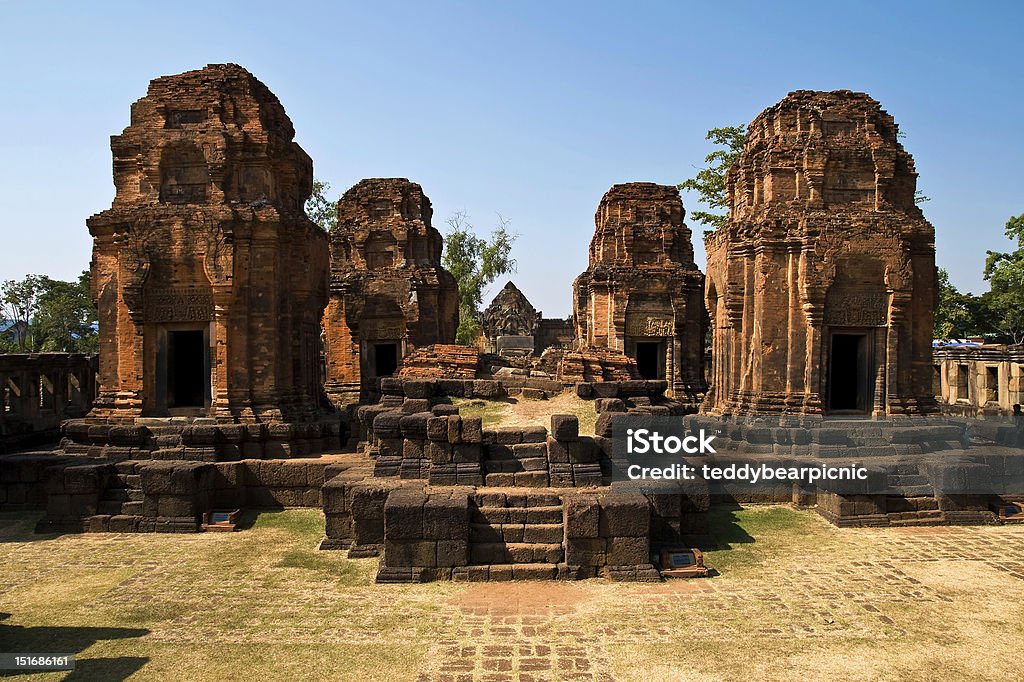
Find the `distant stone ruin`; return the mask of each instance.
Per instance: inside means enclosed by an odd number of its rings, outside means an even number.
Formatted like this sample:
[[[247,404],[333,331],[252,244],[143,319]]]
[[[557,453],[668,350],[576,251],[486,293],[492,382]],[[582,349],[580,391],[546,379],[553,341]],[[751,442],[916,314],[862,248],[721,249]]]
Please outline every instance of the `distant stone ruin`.
[[[703,359],[706,316],[702,302],[704,278],[694,262],[690,231],[683,222],[685,213],[677,188],[650,183],[632,183],[613,186],[602,198],[595,217],[596,230],[590,244],[590,266],[573,283],[574,316],[580,346],[618,351],[635,360],[639,378],[650,380],[666,379],[674,396],[696,409],[704,392]]]
[[[330,236],[331,262],[330,299],[324,318],[327,392],[335,406],[357,403],[361,397],[373,392],[379,378],[393,374],[401,367],[403,358],[415,348],[437,343],[453,343],[458,323],[458,293],[454,277],[441,266],[442,236],[431,224],[432,208],[420,185],[401,178],[383,179],[364,179],[348,190],[338,203],[338,224]]]

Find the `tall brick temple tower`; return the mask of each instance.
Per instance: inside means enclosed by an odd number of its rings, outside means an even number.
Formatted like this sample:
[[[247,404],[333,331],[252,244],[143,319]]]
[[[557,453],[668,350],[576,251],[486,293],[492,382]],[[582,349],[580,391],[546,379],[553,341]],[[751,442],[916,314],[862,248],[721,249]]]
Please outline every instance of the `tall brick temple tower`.
[[[749,126],[745,149],[726,175],[730,209],[728,223],[706,238],[708,261],[706,299],[714,330],[712,385],[702,410],[710,414],[776,413],[889,415],[930,413],[936,409],[931,384],[931,346],[936,289],[933,229],[914,202],[917,175],[912,158],[898,141],[898,126],[876,101],[864,93],[796,91],[760,114]]]
[[[420,185],[403,178],[364,179],[348,190],[338,203],[338,222],[330,237],[330,300],[323,320],[326,337],[326,390],[332,402],[338,406],[358,402],[360,396],[374,391],[377,378],[391,375],[401,366],[403,358],[415,348],[433,344],[453,343],[458,325],[458,291],[454,277],[441,266],[442,236],[431,224],[432,208]]]
[[[574,314],[580,346],[620,351],[635,359],[638,372],[645,379],[665,379],[677,400],[696,408],[704,389],[702,366],[706,317],[702,299],[704,277],[694,262],[691,233],[683,221],[685,213],[677,188],[645,182],[614,185],[602,198],[595,217],[596,230],[589,249],[589,268],[574,281]]]
[[[312,188],[312,160],[293,140],[294,128],[277,97],[247,70],[228,63],[151,81],[147,95],[132,105],[130,126],[111,140],[116,195],[111,208],[87,219],[93,240],[92,281],[100,318],[100,391],[91,416],[111,422],[132,422],[136,417],[187,416],[215,417],[218,422],[300,422],[315,419],[320,406],[319,347],[321,315],[327,299],[328,237],[302,210]]]

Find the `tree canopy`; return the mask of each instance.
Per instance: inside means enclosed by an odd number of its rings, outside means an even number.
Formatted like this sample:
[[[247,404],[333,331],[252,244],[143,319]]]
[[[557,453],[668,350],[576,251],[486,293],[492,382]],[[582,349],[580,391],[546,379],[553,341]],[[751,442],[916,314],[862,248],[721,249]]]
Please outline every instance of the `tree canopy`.
[[[461,344],[471,344],[480,334],[480,310],[486,288],[498,277],[515,271],[516,262],[511,256],[512,247],[518,236],[509,231],[509,222],[499,214],[498,223],[488,239],[477,236],[467,214],[463,211],[459,211],[448,218],[444,252],[442,260],[443,265],[455,278],[458,284],[460,318],[456,341]]]
[[[702,211],[691,211],[690,216],[695,220],[716,229],[725,224],[728,216],[729,203],[726,192],[725,177],[729,167],[740,157],[746,138],[746,128],[742,125],[710,129],[707,133],[705,139],[722,148],[714,150],[705,157],[706,166],[698,171],[695,177],[686,180],[678,185],[679,189],[697,192],[702,202],[711,208],[724,210],[725,214]]]
[[[1,317],[15,325],[16,332],[4,336],[0,341],[0,352],[95,352],[97,348],[97,314],[91,298],[89,271],[83,271],[77,281],[68,282],[54,279],[44,275],[29,275],[21,280],[7,280],[0,287],[2,306]]]
[[[313,185],[313,191],[305,206],[305,211],[309,218],[323,229],[329,232],[337,225],[337,209],[338,199],[330,200],[327,193],[331,190],[331,184],[314,178]]]
[[[1024,214],[1009,218],[1005,226],[1005,235],[1017,245],[1014,250],[1007,252],[988,251],[983,277],[990,283],[990,290],[986,295],[988,304],[993,314],[993,319],[997,333],[1006,340],[1017,344],[1024,343]]]

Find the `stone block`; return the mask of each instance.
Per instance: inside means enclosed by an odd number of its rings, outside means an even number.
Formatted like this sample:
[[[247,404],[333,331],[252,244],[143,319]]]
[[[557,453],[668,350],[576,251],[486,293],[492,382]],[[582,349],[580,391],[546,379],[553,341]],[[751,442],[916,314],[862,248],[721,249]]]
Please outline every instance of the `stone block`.
[[[563,513],[566,538],[599,538],[600,503],[596,495],[571,495],[563,498]]]
[[[639,494],[610,493],[600,496],[600,536],[605,537],[645,537],[649,534],[650,518],[650,505],[646,498]]]
[[[552,463],[557,463],[566,464],[570,461],[568,443],[562,443],[558,441],[553,437],[549,436],[547,440],[547,458]]]
[[[467,443],[481,443],[483,439],[482,422],[481,417],[463,417],[461,425],[461,441]]]
[[[522,442],[522,430],[515,427],[506,427],[508,426],[495,429],[495,443],[505,445],[517,444]]]
[[[448,442],[453,444],[461,442],[461,431],[462,419],[458,416],[450,416],[446,419],[448,420],[447,429],[447,438]]]
[[[433,465],[441,465],[453,463],[453,450],[454,446],[446,442],[439,442],[431,440],[427,442],[424,451],[426,457],[430,460]]]
[[[482,446],[478,443],[461,443],[453,446],[453,461],[458,464],[467,463],[477,463],[481,461],[482,451]]]
[[[548,450],[546,442],[530,442],[511,446],[513,457],[519,459],[546,458]]]
[[[440,540],[467,540],[469,533],[469,508],[467,494],[457,494],[450,496],[443,494],[432,494],[426,500],[423,509],[423,537],[427,539]]]
[[[522,427],[522,443],[546,443],[548,433],[544,426],[534,425],[532,426],[526,426]]]
[[[400,421],[403,415],[397,411],[388,411],[377,414],[374,418],[372,426],[375,438],[400,438],[401,434]]]
[[[433,381],[429,380],[413,380],[409,379],[404,381],[404,392],[407,398],[421,399],[430,398],[434,391],[435,385]]]
[[[384,554],[383,563],[387,566],[399,567],[403,566],[422,567],[431,567],[436,564],[437,552],[437,542],[420,539],[393,539],[387,533],[384,544]]]
[[[403,438],[423,440],[428,438],[428,421],[431,417],[429,412],[423,410],[413,414],[407,414],[401,417],[399,421],[400,431]]]
[[[566,442],[578,440],[579,435],[579,422],[578,417],[574,415],[558,414],[551,415],[551,436],[558,441]]]
[[[607,538],[606,560],[608,564],[620,566],[650,564],[650,551],[649,540],[648,536],[638,537],[623,537],[618,536]]]
[[[427,436],[431,441],[444,442],[448,442],[448,423],[449,417],[445,416],[436,416],[428,418],[427,423]]]
[[[423,508],[426,501],[425,493],[420,489],[401,488],[392,492],[389,496],[384,506],[385,526],[385,539],[408,540],[419,539],[423,537]]]
[[[439,540],[437,543],[436,566],[443,567],[449,567],[464,566],[468,564],[469,558],[469,547],[468,542],[464,539],[456,539],[452,540]]]
[[[626,406],[622,399],[616,398],[600,398],[595,401],[595,408],[597,413],[610,412],[622,413],[626,412]]]

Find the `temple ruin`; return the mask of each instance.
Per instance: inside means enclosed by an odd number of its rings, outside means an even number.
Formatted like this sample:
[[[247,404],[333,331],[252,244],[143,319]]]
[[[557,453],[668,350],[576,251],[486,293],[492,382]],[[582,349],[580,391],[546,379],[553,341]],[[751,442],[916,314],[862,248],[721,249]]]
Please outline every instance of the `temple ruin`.
[[[931,345],[936,288],[933,229],[915,204],[916,173],[912,159],[899,142],[898,127],[877,101],[862,93],[797,91],[763,112],[750,125],[742,156],[729,170],[726,183],[730,204],[728,223],[707,237],[707,307],[714,326],[713,375],[704,410],[712,414],[775,412],[792,413],[923,414],[936,410],[932,391]]]
[[[484,352],[501,354],[506,353],[540,354],[549,347],[568,348],[575,346],[575,330],[570,320],[543,317],[543,313],[536,310],[523,293],[513,282],[508,281],[481,314],[481,342]]]
[[[652,380],[665,379],[676,398],[696,409],[704,390],[702,363],[706,318],[702,302],[704,278],[694,262],[690,231],[683,221],[685,214],[677,188],[647,182],[615,185],[602,198],[595,217],[596,231],[590,243],[589,268],[576,279],[573,286],[573,305],[579,345],[622,352],[635,359],[640,378]]]
[[[312,160],[293,140],[294,128],[277,97],[248,71],[236,65],[212,65],[203,69],[151,81],[147,95],[133,105],[130,126],[111,140],[116,195],[111,208],[87,219],[93,240],[92,280],[99,311],[100,356],[99,393],[90,417],[129,424],[139,417],[202,416],[225,422],[288,422],[316,420],[322,392],[318,358],[321,313],[326,302],[327,237],[303,212],[312,187]]]
[[[327,393],[337,406],[358,402],[360,397],[374,392],[378,378],[393,375],[401,366],[403,358],[415,348],[438,343],[452,343],[458,326],[458,290],[453,276],[441,266],[442,236],[431,224],[432,208],[420,185],[403,178],[362,180],[345,193],[338,204],[338,221],[330,236],[330,298],[324,317]]]
[[[47,509],[37,528],[44,531],[195,532],[249,508],[319,507],[325,515],[324,549],[346,549],[352,557],[381,556],[377,581],[561,579],[661,580],[652,556],[706,534],[711,500],[812,504],[833,524],[865,526],[1001,523],[1010,504],[1024,505],[1021,419],[894,419],[935,410],[931,339],[935,284],[933,230],[914,203],[916,174],[891,118],[869,96],[848,92],[795,92],[753,120],[744,151],[727,175],[729,222],[707,238],[708,277],[698,271],[678,189],[646,182],[614,185],[598,205],[588,267],[574,282],[572,322],[545,319],[510,282],[483,313],[481,347],[452,344],[458,324],[457,281],[441,265],[442,239],[421,186],[406,179],[362,179],[339,200],[337,226],[328,236],[302,210],[312,188],[312,168],[277,97],[241,66],[218,65],[153,81],[124,132],[112,139],[116,195],[111,208],[87,220],[94,242],[92,277],[100,324],[98,395],[87,417],[64,420],[60,449],[0,456],[0,507]],[[768,454],[796,461],[868,460],[858,481],[764,481],[758,490],[697,478],[629,479],[621,426],[654,421],[717,440],[702,462],[762,463]],[[92,397],[92,357],[10,356],[0,363],[0,447],[29,431],[52,432],[61,417],[81,417]],[[964,414],[1001,415],[1022,386],[1019,349],[948,353],[937,389]],[[593,412],[491,422],[488,403],[555,398],[577,411],[576,399],[593,402]],[[713,377],[701,415],[693,414],[704,395],[706,300],[713,326]],[[821,413],[883,418],[820,420]]]

